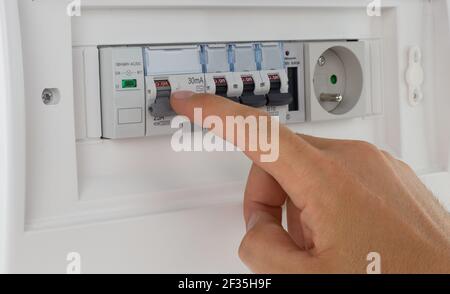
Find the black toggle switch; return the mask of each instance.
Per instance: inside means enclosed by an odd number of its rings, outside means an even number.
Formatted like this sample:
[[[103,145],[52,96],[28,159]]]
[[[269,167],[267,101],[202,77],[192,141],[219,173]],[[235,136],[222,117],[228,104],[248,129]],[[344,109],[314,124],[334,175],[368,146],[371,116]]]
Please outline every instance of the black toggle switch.
[[[270,82],[270,90],[269,94],[267,94],[268,103],[266,104],[269,106],[282,106],[291,104],[293,100],[293,98],[292,94],[288,93],[281,93],[281,79],[279,75],[277,74],[270,74],[268,75]]]
[[[253,77],[250,75],[245,75],[247,76],[242,76],[241,78],[243,82],[243,95],[247,95],[248,96],[253,95],[255,88],[255,83]]]
[[[239,97],[225,97],[228,99],[236,103],[240,103],[240,101]]]
[[[228,84],[226,79],[224,78],[226,77],[215,77],[214,80],[216,88],[216,90],[215,94],[219,96],[221,96],[230,100],[234,102],[238,103],[240,102],[238,97],[229,97],[227,96],[228,90]]]
[[[255,83],[253,77],[250,75],[246,76],[241,76],[243,83],[243,93],[241,97],[240,98],[240,102],[245,105],[257,108],[265,106],[267,103],[267,99],[265,95],[256,95],[254,94],[255,88]]]
[[[216,95],[226,97],[228,92],[228,85],[227,80],[223,77],[215,77],[214,80],[216,88]]]
[[[257,108],[261,107],[266,106],[267,102],[266,96],[264,95],[257,95],[251,94],[253,95],[249,95],[241,96],[240,99],[241,103],[248,106]]]
[[[280,92],[281,86],[281,79],[279,75],[277,74],[269,74],[268,77],[269,77],[270,85],[270,92]]]
[[[268,106],[282,106],[291,104],[293,101],[293,97],[291,93],[270,93],[267,95],[268,101]]]

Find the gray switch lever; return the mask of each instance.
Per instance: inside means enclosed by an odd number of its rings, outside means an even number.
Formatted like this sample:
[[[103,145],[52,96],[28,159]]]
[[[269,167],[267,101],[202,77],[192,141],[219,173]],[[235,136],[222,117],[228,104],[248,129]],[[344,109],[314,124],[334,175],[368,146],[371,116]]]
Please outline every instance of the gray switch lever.
[[[170,97],[166,96],[168,97],[157,97],[155,101],[149,108],[150,114],[155,117],[162,117],[173,116],[177,114],[173,111],[173,110],[170,104]]]

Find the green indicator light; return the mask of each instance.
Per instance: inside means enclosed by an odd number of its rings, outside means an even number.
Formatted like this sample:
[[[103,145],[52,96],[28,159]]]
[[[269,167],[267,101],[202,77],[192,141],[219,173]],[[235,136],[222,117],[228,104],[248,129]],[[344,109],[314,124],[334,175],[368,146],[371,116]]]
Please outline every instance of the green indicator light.
[[[336,75],[332,75],[330,78],[330,82],[334,85],[338,83],[337,82],[338,80]]]
[[[123,89],[130,88],[137,88],[137,80],[135,79],[131,79],[127,80],[122,80],[122,87]]]

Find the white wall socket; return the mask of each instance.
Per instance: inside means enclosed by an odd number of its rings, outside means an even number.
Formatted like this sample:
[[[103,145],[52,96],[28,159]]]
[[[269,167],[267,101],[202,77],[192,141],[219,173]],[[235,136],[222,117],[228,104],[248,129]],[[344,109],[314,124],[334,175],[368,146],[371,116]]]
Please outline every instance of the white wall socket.
[[[307,121],[335,120],[341,118],[347,118],[364,116],[369,114],[367,106],[370,100],[369,90],[370,78],[369,74],[368,47],[366,43],[362,41],[350,42],[314,42],[305,44],[305,81],[307,117]]]

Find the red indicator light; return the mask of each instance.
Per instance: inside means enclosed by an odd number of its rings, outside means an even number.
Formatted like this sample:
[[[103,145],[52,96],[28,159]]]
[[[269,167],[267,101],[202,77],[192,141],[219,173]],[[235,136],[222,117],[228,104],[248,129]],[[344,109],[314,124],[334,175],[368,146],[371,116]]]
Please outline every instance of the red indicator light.
[[[227,84],[227,83],[226,79],[222,77],[217,77],[219,78],[214,78],[214,81],[216,85],[221,86],[226,86]]]
[[[241,77],[243,82],[243,83],[248,84],[254,84],[254,80],[252,76],[243,76]]]
[[[168,80],[159,80],[155,81],[155,84],[157,88],[164,88],[171,87],[171,86]]]
[[[272,81],[279,81],[280,79],[279,75],[277,74],[268,74],[269,80]]]

